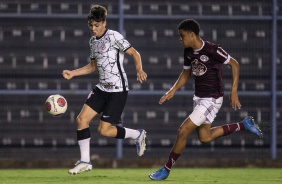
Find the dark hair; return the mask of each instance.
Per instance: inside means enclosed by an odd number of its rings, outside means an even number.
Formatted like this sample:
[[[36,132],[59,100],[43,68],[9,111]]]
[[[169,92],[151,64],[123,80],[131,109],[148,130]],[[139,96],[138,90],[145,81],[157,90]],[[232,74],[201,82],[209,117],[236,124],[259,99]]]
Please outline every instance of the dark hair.
[[[106,8],[102,6],[98,5],[93,6],[90,10],[90,11],[88,15],[88,19],[89,21],[93,21],[93,20],[97,22],[101,22],[102,21],[104,22],[106,20],[107,12]]]
[[[199,35],[200,27],[200,26],[196,20],[192,19],[185,19],[187,20],[183,20],[178,26],[178,30],[182,29],[183,30],[187,31],[191,31],[195,33],[195,35]]]

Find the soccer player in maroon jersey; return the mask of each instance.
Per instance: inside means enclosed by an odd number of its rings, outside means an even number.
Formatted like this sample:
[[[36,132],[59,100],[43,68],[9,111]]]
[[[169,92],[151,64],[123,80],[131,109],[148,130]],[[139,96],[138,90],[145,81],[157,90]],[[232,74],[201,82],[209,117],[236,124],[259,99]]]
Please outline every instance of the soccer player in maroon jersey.
[[[228,135],[236,131],[247,130],[255,134],[261,138],[262,134],[259,128],[255,123],[253,117],[246,117],[243,121],[231,124],[227,124],[216,127],[210,127],[223,102],[222,71],[222,65],[229,65],[232,69],[232,86],[229,98],[232,108],[236,110],[241,108],[237,93],[237,89],[239,78],[239,63],[218,45],[207,41],[203,41],[199,36],[200,26],[194,19],[188,19],[181,22],[178,27],[181,44],[185,47],[184,54],[184,61],[183,70],[178,79],[170,90],[161,97],[159,104],[161,104],[173,97],[175,92],[185,84],[192,74],[195,76],[195,93],[193,98],[194,102],[194,108],[192,113],[184,121],[178,129],[177,138],[171,151],[167,162],[162,168],[155,172],[148,175],[153,180],[159,180],[166,179],[169,175],[171,168],[185,148],[188,135],[194,130],[196,129],[200,142],[207,143],[212,141],[219,137]]]

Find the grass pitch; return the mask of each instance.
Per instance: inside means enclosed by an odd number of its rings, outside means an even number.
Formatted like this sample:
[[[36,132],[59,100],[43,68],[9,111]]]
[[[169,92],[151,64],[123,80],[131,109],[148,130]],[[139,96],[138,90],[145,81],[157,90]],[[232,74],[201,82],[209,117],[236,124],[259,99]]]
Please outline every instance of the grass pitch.
[[[191,168],[183,169],[173,168],[170,175],[166,180],[160,181],[152,181],[148,176],[148,174],[157,170],[158,169],[94,169],[90,172],[86,172],[76,175],[70,175],[67,173],[68,169],[37,169],[15,170],[0,170],[0,184],[42,184],[77,184],[75,183],[91,184],[95,183],[102,184],[125,184],[156,183],[177,184],[181,183],[206,184],[263,184],[282,184],[282,169],[255,169],[243,168],[205,169],[197,169]]]

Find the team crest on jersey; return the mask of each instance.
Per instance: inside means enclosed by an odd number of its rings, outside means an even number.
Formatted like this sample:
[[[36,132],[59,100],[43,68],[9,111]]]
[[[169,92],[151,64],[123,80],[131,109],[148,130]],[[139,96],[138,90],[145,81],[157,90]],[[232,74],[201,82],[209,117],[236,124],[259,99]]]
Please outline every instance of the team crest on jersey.
[[[192,73],[196,76],[201,76],[205,74],[207,70],[207,67],[197,59],[196,59],[191,63],[192,67]]]
[[[100,44],[100,49],[103,50],[107,49],[106,48],[106,45],[107,41],[104,41],[100,42],[101,46]]]
[[[209,57],[205,55],[201,55],[200,58],[201,61],[203,62],[207,62],[209,59]]]

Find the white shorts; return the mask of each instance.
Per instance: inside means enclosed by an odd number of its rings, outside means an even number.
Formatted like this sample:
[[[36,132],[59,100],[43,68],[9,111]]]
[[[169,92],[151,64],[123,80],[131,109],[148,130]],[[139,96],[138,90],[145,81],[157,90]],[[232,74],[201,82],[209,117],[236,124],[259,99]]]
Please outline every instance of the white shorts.
[[[201,98],[194,95],[193,99],[194,103],[194,108],[193,112],[189,115],[189,117],[193,122],[195,124],[198,126],[199,126],[204,123],[211,124],[214,120],[216,116],[216,115],[221,107],[223,102],[223,97],[219,97],[218,99],[212,98]]]

